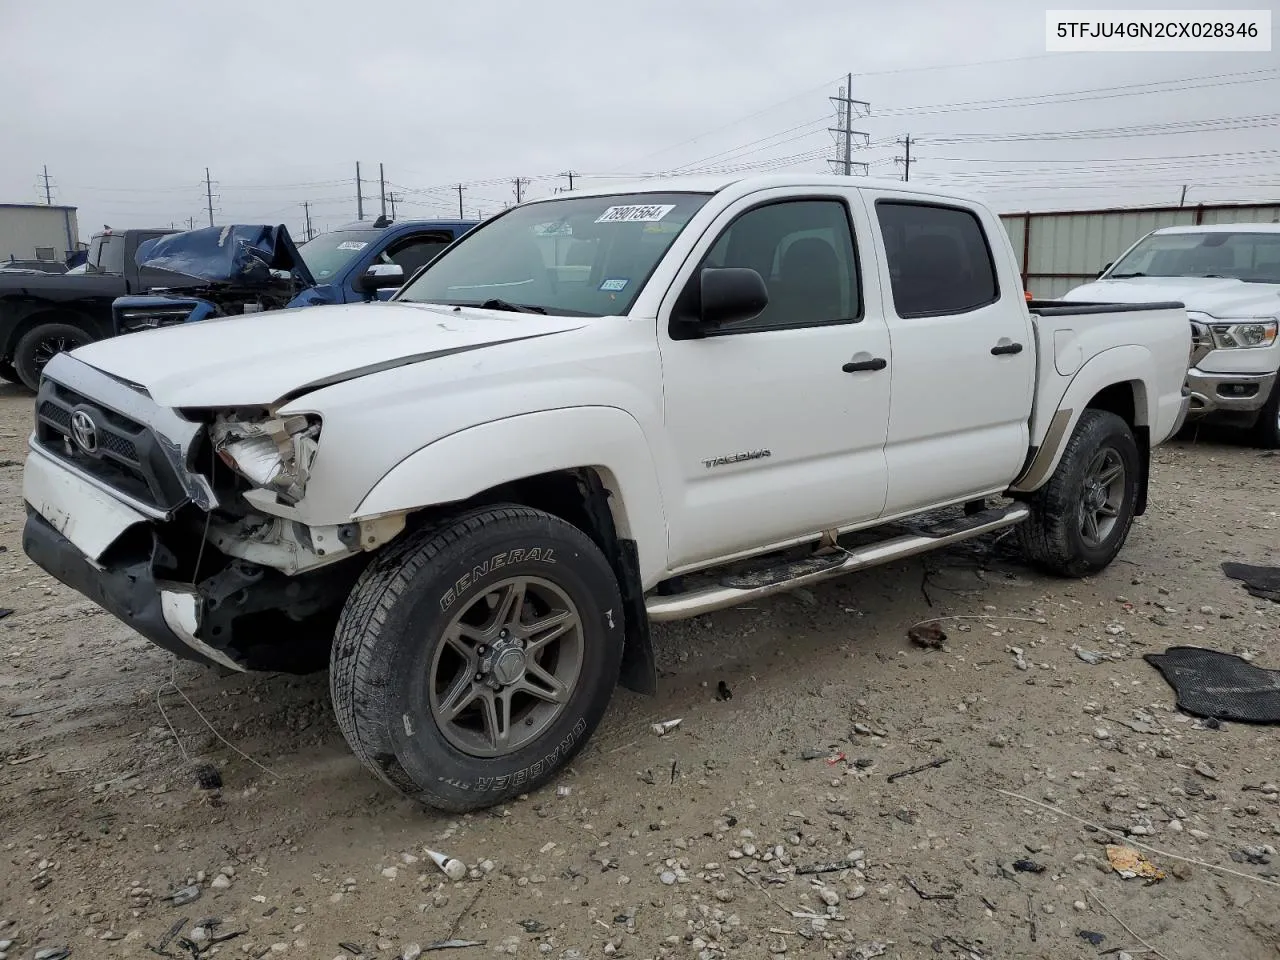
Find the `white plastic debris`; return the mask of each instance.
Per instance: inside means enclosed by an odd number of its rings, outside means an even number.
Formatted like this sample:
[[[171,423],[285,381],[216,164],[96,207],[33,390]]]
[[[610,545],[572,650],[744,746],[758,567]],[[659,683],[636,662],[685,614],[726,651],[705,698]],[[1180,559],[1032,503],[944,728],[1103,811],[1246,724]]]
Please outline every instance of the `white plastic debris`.
[[[669,732],[677,728],[682,722],[682,718],[679,718],[671,720],[658,722],[651,725],[651,731],[658,736],[664,736]]]
[[[465,878],[467,871],[465,864],[458,860],[441,853],[424,848],[424,852],[441,870],[448,878],[454,881],[459,881]]]

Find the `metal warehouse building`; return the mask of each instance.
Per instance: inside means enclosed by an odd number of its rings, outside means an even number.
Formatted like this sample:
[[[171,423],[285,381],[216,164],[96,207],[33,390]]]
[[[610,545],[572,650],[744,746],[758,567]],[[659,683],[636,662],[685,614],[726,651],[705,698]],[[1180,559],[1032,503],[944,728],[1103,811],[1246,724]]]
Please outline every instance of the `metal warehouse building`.
[[[64,261],[80,247],[76,207],[39,204],[0,204],[0,260],[23,259],[43,259]]]
[[[1017,256],[1024,286],[1038,299],[1054,299],[1091,279],[1141,237],[1158,228],[1181,225],[1208,225],[1254,222],[1280,222],[1280,202],[1272,202],[1088,210],[1005,214],[1001,216]]]

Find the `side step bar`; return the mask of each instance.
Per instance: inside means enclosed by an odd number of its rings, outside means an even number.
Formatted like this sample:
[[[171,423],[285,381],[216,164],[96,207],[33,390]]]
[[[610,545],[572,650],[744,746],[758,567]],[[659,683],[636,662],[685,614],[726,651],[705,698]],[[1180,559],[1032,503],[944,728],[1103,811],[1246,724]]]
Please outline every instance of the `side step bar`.
[[[1003,508],[993,509],[916,534],[905,535],[844,552],[840,555],[784,564],[751,577],[735,576],[725,577],[721,584],[670,596],[655,595],[646,599],[646,607],[650,620],[657,622],[680,620],[735,606],[750,601],[934,550],[971,538],[1011,527],[1025,520],[1031,511],[1025,505],[1018,504]]]

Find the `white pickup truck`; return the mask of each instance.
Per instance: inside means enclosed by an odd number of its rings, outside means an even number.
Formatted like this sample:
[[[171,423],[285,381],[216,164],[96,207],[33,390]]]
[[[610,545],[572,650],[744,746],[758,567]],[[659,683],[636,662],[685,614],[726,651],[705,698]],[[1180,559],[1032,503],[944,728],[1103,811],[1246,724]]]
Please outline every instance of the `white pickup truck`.
[[[1280,223],[1239,223],[1209,226],[1185,226],[1157,229],[1136,242],[1115,262],[1107,266],[1096,281],[1070,290],[1062,300],[1143,302],[1154,299],[1175,300],[1185,303],[1193,329],[1194,349],[1187,381],[1191,396],[1189,419],[1246,428],[1257,445],[1266,449],[1280,448],[1280,261]]]
[[[305,671],[330,666],[334,711],[353,750],[382,780],[429,805],[458,812],[487,806],[541,785],[580,748],[601,719],[616,683],[653,693],[656,681],[649,622],[690,617],[1015,526],[1031,562],[1067,577],[1098,572],[1114,558],[1146,504],[1150,450],[1174,434],[1185,416],[1190,327],[1180,304],[1027,305],[1006,233],[986,205],[912,184],[812,175],[650,180],[630,189],[586,191],[525,203],[487,221],[446,249],[385,303],[288,310],[144,332],[57,355],[45,368],[25,472],[25,551],[42,567],[174,654],[231,669]]]

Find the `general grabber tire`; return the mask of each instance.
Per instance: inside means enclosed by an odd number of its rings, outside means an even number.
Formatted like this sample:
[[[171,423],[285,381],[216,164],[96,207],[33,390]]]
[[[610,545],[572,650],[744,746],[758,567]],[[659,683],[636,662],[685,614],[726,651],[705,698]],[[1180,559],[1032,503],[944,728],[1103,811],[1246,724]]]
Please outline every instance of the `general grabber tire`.
[[[1083,577],[1109,566],[1123,545],[1132,526],[1142,464],[1138,447],[1131,428],[1121,417],[1106,411],[1087,408],[1082,414],[1056,470],[1046,485],[1030,499],[1031,516],[1019,528],[1020,543],[1027,560],[1047,571],[1066,577]]]
[[[622,604],[613,570],[595,543],[578,528],[543,512],[511,504],[470,511],[410,537],[373,560],[356,584],[342,611],[331,656],[331,693],[340,728],[358,758],[389,785],[433,808],[462,813],[488,807],[543,784],[582,747],[602,718],[619,675],[624,635]]]

